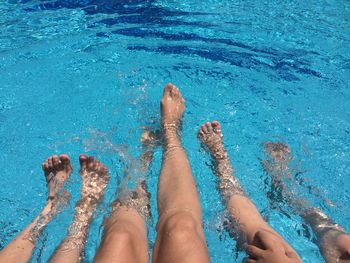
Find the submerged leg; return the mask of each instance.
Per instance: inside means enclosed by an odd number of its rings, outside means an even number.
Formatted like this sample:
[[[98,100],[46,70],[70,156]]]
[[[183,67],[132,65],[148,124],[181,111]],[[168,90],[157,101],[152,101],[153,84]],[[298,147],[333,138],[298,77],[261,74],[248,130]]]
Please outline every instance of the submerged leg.
[[[266,152],[269,158],[263,162],[264,168],[272,178],[273,186],[275,189],[280,191],[282,196],[297,213],[311,226],[317,237],[318,241],[318,245],[323,256],[328,263],[342,262],[346,262],[350,263],[350,235],[346,233],[344,229],[336,223],[319,209],[311,206],[307,201],[294,195],[287,187],[283,180],[286,175],[291,176],[289,165],[291,158],[291,152],[289,147],[282,143],[267,142],[265,145]]]
[[[150,196],[147,189],[145,178],[142,178],[137,185],[136,190],[123,197],[118,199],[114,202],[112,211],[110,216],[106,221],[101,244],[96,254],[94,261],[96,263],[110,262],[114,263],[118,262],[122,263],[126,262],[131,263],[136,263],[149,262],[147,235],[147,231],[145,221],[150,218],[150,209],[149,204],[150,200]],[[155,133],[147,131],[143,134],[141,140],[143,144],[144,150],[141,156],[142,167],[140,173],[146,174],[153,158],[153,149],[156,145],[157,137]]]
[[[163,158],[161,171],[158,186],[158,202],[159,220],[157,226],[157,237],[153,252],[153,262],[160,262],[164,263],[169,262],[198,262],[200,263],[209,262],[209,257],[206,245],[202,224],[202,213],[198,194],[187,156],[181,144],[179,132],[180,123],[185,107],[184,100],[181,94],[177,88],[170,83],[165,87],[161,105],[163,136]]]
[[[31,224],[30,224],[12,241],[0,252],[0,262],[28,262],[32,256],[32,252],[35,247],[36,242],[44,228],[62,208],[62,206],[68,203],[69,196],[67,192],[62,192],[63,186],[72,171],[69,157],[66,155],[62,155],[59,157],[55,155],[47,159],[42,166],[48,186],[48,199],[45,206],[39,215],[35,218]]]
[[[52,256],[50,260],[51,263],[55,263],[59,262],[66,263],[74,263],[83,261],[85,243],[87,238],[89,226],[91,222],[94,213],[100,201],[104,194],[104,192],[109,180],[108,169],[101,163],[92,157],[88,157],[84,155],[80,155],[80,163],[81,167],[80,174],[82,178],[82,184],[81,197],[76,205],[74,219],[69,228],[67,236],[61,243]]]
[[[289,255],[296,255],[296,253],[290,245],[274,230],[267,223],[262,217],[254,204],[245,193],[238,180],[234,175],[234,171],[223,143],[222,138],[221,126],[216,120],[212,123],[207,123],[202,126],[198,134],[199,139],[201,140],[202,144],[206,146],[211,154],[214,164],[214,172],[217,176],[219,181],[219,189],[223,199],[231,216],[235,221],[239,228],[240,233],[247,239],[247,243],[250,245],[262,246],[261,242],[256,238],[256,234],[261,230],[271,233]]]

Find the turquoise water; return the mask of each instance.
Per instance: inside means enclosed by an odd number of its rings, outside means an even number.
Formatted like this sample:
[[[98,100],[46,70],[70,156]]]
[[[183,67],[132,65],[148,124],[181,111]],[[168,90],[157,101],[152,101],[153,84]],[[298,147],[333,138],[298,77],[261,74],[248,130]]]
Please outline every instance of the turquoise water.
[[[324,262],[315,243],[315,237],[302,220],[287,207],[271,205],[266,195],[269,190],[268,176],[263,171],[258,158],[264,158],[261,144],[267,140],[282,140],[290,145],[295,158],[293,168],[300,184],[295,192],[319,207],[350,232],[349,186],[350,182],[350,117],[349,108],[350,96],[350,1],[218,1],[96,1],[90,0],[24,1],[9,0],[0,2],[0,139],[2,171],[0,185],[0,248],[4,247],[38,214],[44,204],[47,195],[44,177],[40,167],[45,158],[55,153],[67,153],[73,158],[74,172],[67,186],[72,195],[70,207],[52,221],[45,230],[32,258],[32,262],[45,262],[65,235],[80,191],[78,155],[83,152],[98,156],[111,170],[111,180],[104,200],[91,227],[87,245],[85,262],[91,262],[101,235],[101,222],[108,213],[110,202],[114,199],[117,187],[123,183],[124,169],[129,167],[135,180],[139,175],[137,169],[140,146],[139,140],[143,126],[159,127],[159,102],[164,84],[170,81],[180,87],[188,107],[184,117],[183,141],[191,162],[203,206],[205,231],[212,262],[240,262],[245,253],[236,249],[236,243],[224,230],[225,215],[210,167],[210,159],[201,149],[196,137],[197,130],[204,121],[217,119],[222,123],[225,142],[241,183],[270,223],[298,252],[305,262]],[[158,148],[147,180],[151,194],[153,221],[149,223],[149,242],[151,248],[155,239],[156,207],[156,190],[162,152]]]

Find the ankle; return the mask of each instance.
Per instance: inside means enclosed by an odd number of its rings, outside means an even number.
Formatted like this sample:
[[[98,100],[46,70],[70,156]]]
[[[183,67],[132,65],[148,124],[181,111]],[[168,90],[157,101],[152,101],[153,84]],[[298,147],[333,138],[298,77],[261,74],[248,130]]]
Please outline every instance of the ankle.
[[[180,133],[177,127],[175,126],[172,126],[168,127],[163,127],[163,147],[170,148],[174,146],[181,146],[181,138]]]

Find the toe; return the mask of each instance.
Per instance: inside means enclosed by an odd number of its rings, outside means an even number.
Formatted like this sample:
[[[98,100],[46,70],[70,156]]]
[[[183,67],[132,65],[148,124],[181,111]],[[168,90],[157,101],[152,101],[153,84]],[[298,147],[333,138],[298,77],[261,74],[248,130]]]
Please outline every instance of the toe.
[[[172,97],[175,98],[179,98],[180,94],[179,89],[175,86],[173,86],[172,93]]]
[[[211,126],[212,126],[213,129],[215,133],[220,133],[221,131],[221,126],[219,122],[217,121],[213,121]]]
[[[206,125],[206,129],[208,133],[212,132],[212,130],[213,130],[210,122],[207,122]]]
[[[48,160],[46,160],[42,165],[42,169],[45,170],[47,170],[49,168],[48,164]]]
[[[59,159],[57,155],[54,155],[52,158],[52,162],[53,166],[55,166],[59,164]]]
[[[61,154],[60,157],[59,156],[61,162],[67,165],[70,164],[70,160],[69,156],[65,154]]]
[[[65,154],[63,154],[59,156],[60,161],[63,166],[66,170],[66,172],[70,174],[71,173],[73,169],[71,164],[69,156]]]
[[[95,171],[99,171],[100,169],[100,163],[97,159],[96,162],[95,160],[93,164],[93,168]]]
[[[204,133],[202,134],[206,133],[206,126],[204,123],[201,127],[200,132]]]
[[[53,165],[53,158],[51,157],[49,157],[47,161],[48,163],[48,167],[52,167]]]
[[[89,156],[88,159],[88,163],[87,164],[88,168],[92,169],[94,165],[94,157],[93,156]]]
[[[101,169],[104,174],[108,174],[108,168],[105,166],[103,164]]]
[[[173,85],[170,83],[169,83],[165,86],[164,91],[164,95],[163,93],[164,97],[166,95],[170,95],[171,91],[172,91]]]
[[[87,168],[88,158],[86,155],[81,154],[79,158],[81,169],[85,169]]]
[[[198,137],[200,137],[200,138],[204,136],[204,132],[201,128],[198,133]]]

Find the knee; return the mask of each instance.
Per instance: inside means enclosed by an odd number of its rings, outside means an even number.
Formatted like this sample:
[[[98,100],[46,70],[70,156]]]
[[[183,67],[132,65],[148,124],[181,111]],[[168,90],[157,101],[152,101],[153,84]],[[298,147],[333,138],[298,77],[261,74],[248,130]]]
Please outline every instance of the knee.
[[[197,222],[193,216],[193,215],[188,212],[179,212],[165,219],[162,226],[160,226],[160,230],[166,237],[182,241],[186,240],[191,239],[198,236],[201,228],[200,223]]]
[[[133,225],[131,224],[126,224],[125,223],[121,224],[115,225],[105,230],[102,240],[102,243],[109,244],[113,244],[113,246],[118,247],[128,247],[132,245],[134,241],[138,239],[137,235],[137,231]]]
[[[104,229],[104,233],[102,239],[101,244],[97,252],[95,257],[94,262],[143,262],[148,262],[148,255],[146,233],[140,233],[136,224],[120,220],[115,224],[110,224]]]

